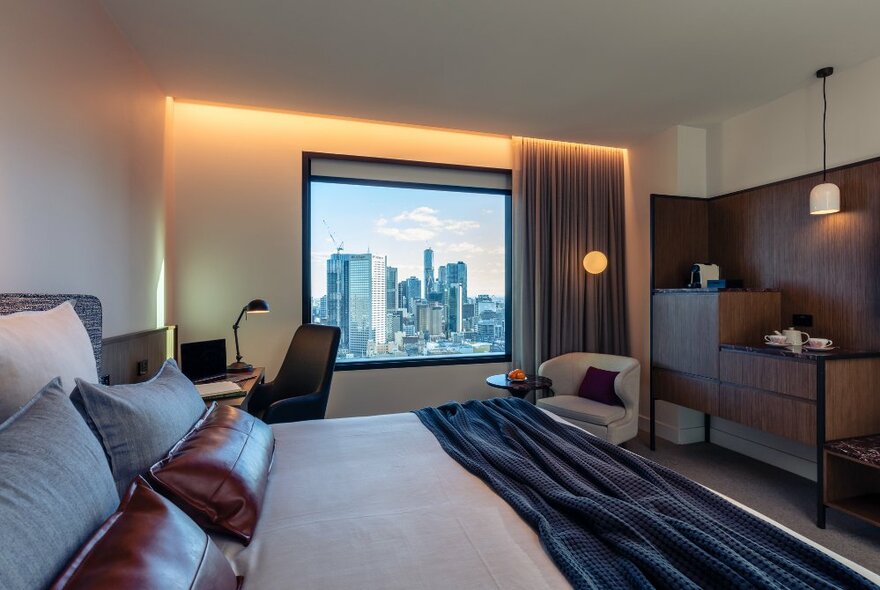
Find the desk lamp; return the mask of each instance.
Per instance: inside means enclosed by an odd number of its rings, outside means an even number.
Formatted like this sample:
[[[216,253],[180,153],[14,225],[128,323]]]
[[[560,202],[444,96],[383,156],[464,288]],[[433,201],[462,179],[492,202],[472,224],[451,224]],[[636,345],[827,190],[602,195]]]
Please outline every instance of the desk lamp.
[[[253,365],[243,362],[239,347],[238,331],[240,322],[245,314],[258,314],[269,313],[269,305],[264,299],[254,299],[242,308],[241,312],[233,326],[234,335],[236,350],[236,361],[227,367],[227,372],[233,373],[240,372],[247,372],[253,370]]]

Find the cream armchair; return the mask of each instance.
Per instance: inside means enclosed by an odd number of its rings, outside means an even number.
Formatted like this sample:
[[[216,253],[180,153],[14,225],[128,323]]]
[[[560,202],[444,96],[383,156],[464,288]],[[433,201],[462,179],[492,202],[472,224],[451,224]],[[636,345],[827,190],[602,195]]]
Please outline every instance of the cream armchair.
[[[592,433],[614,444],[620,444],[637,436],[640,377],[640,363],[633,358],[595,353],[569,353],[546,361],[538,368],[538,374],[550,378],[553,382],[554,396],[537,400],[537,405]],[[614,390],[625,406],[608,405],[578,396],[578,392],[587,370],[591,366],[605,370],[619,372],[614,382]]]

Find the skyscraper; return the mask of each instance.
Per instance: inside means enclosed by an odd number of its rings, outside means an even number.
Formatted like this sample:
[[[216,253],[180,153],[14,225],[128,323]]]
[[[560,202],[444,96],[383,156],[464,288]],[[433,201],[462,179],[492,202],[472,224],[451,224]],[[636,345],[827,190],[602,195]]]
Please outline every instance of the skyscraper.
[[[346,268],[348,256],[338,252],[329,256],[327,263],[327,284],[326,321],[328,325],[338,326],[341,330],[340,349],[348,350],[348,316],[347,305],[348,301],[346,279],[347,275]]]
[[[404,282],[404,293],[405,299],[404,303],[406,308],[410,314],[415,314],[417,302],[421,297],[421,293],[422,287],[421,282],[416,276],[411,276]]]
[[[467,264],[461,260],[455,263],[450,263],[446,265],[446,281],[447,285],[456,284],[461,285],[463,300],[467,301],[468,294],[467,281]]]
[[[397,294],[398,270],[396,267],[391,267],[387,266],[387,256],[386,259],[386,307],[389,312],[400,307]]]
[[[358,356],[367,356],[368,342],[373,341],[378,344],[386,342],[386,278],[384,258],[367,253],[368,254],[334,254],[328,262],[328,324],[339,326],[342,331],[341,348],[343,340],[346,344],[345,349]],[[334,300],[339,301],[334,310],[335,316],[331,315],[331,285],[335,285]],[[337,274],[331,278],[331,271]]]
[[[426,333],[430,336],[437,336],[442,335],[443,309],[443,305],[422,303],[417,306],[417,330],[421,333]]]
[[[427,299],[434,290],[434,252],[430,247],[424,250],[423,256],[425,297]]]
[[[463,331],[463,288],[457,283],[449,283],[447,287],[447,326],[446,328],[449,333]]]

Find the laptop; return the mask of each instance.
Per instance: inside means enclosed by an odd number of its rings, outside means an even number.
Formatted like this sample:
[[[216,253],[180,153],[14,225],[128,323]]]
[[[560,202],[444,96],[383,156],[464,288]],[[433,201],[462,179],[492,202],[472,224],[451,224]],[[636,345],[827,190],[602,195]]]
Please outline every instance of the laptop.
[[[201,383],[221,379],[226,379],[226,339],[217,339],[205,341],[180,344],[181,370],[185,376],[195,383]]]

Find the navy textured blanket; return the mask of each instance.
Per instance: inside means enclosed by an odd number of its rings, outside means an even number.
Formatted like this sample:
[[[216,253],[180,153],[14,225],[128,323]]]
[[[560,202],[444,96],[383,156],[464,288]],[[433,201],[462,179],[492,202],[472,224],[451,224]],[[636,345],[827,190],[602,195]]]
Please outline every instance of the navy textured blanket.
[[[568,425],[557,422],[527,402],[513,398],[500,398],[482,402],[452,403],[415,412],[451,457],[484,481],[519,513],[537,532],[549,555],[575,588],[607,589],[626,588],[839,588],[851,589],[879,587],[825,554],[730,503],[683,476]]]

